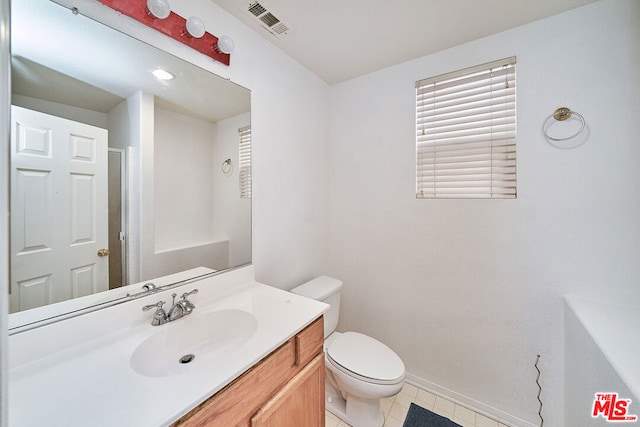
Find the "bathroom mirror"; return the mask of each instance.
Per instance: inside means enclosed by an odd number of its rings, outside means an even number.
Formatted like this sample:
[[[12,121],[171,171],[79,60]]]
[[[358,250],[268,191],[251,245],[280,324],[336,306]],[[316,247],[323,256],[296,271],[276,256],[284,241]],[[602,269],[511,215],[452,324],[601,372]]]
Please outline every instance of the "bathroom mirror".
[[[250,134],[250,90],[48,0],[12,0],[11,5],[12,116],[11,133],[11,215],[10,304],[9,329],[119,301],[141,292],[143,283],[152,280],[158,285],[169,285],[198,276],[216,273],[251,262],[251,201],[240,189],[240,170],[251,165],[239,165],[240,140]],[[160,69],[170,72],[169,80],[162,80],[151,73]]]

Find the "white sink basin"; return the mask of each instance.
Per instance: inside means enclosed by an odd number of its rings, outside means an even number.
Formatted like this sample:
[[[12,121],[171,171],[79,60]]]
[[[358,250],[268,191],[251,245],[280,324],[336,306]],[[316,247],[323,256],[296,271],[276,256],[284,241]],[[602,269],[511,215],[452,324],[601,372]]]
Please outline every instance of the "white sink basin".
[[[184,374],[192,370],[196,366],[203,363],[215,363],[216,358],[227,357],[249,340],[257,329],[258,323],[257,318],[251,313],[240,310],[231,309],[210,312],[200,315],[196,312],[176,321],[155,327],[159,330],[147,338],[137,346],[130,358],[130,365],[134,371],[142,375],[152,377],[161,377]]]

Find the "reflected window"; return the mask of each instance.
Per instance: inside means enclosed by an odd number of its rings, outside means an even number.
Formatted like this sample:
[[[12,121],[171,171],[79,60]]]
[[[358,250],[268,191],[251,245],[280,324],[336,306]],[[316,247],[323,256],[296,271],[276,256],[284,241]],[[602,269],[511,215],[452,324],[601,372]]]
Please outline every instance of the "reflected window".
[[[250,199],[251,197],[252,180],[251,173],[251,127],[247,126],[239,129],[239,175],[240,197]]]

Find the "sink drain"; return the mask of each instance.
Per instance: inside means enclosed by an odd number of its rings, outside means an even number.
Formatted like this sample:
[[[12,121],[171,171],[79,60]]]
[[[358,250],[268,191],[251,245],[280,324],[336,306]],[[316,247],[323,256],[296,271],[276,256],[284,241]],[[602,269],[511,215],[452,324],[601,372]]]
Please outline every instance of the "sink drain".
[[[195,355],[191,354],[188,354],[183,356],[179,359],[179,363],[184,364],[185,364],[189,363],[195,359]]]

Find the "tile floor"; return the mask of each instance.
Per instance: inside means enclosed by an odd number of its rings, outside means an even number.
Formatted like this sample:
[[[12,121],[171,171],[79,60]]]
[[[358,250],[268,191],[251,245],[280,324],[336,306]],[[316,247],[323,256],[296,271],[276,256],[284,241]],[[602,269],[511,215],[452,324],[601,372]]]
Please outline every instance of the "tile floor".
[[[381,404],[385,419],[384,427],[402,427],[405,418],[411,402],[421,406],[433,412],[446,417],[452,420],[463,427],[506,427],[506,426],[481,414],[472,411],[453,402],[409,384],[405,384],[401,392],[396,396],[382,400]],[[326,413],[326,427],[350,427],[328,411]]]

